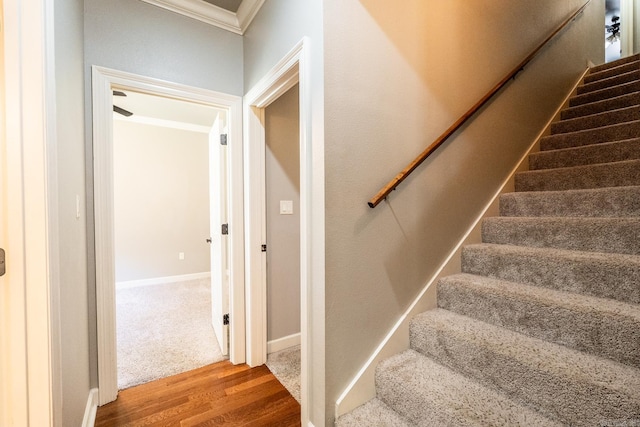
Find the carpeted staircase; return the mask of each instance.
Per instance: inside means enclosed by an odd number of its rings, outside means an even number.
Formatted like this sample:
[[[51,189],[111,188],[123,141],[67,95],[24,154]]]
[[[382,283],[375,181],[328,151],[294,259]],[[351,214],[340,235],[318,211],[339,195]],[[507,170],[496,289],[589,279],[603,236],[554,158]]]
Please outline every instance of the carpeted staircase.
[[[441,279],[438,284],[438,308],[415,316],[410,327],[410,349],[378,364],[376,375],[377,398],[339,419],[337,426],[559,426],[640,426],[640,54],[592,69],[558,122],[552,125],[552,134],[541,139],[541,151],[530,155],[530,170],[515,175],[516,192],[500,196],[500,216],[483,220],[481,244],[464,247],[462,255],[462,273]]]

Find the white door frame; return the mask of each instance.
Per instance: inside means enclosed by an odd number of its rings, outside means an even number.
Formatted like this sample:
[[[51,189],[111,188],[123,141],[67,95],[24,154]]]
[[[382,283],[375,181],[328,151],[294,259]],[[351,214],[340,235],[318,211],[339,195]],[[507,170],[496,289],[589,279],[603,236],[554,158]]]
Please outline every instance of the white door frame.
[[[314,167],[320,167],[313,164],[311,98],[309,55],[309,40],[304,38],[266,75],[245,95],[244,108],[245,200],[245,268],[247,312],[247,365],[258,366],[266,363],[267,349],[266,316],[266,255],[260,248],[266,243],[265,174],[265,133],[264,122],[265,108],[297,83],[299,83],[300,127],[300,222],[301,350],[301,387],[302,425],[308,425],[310,409],[314,406],[311,379],[316,376],[312,371],[310,348],[313,341],[310,332],[321,308],[314,307],[312,299],[312,247],[323,246],[313,239],[312,209],[324,209],[324,194],[313,194]],[[320,362],[313,369],[323,369]],[[321,403],[325,396],[318,396]]]
[[[245,361],[243,225],[242,170],[242,102],[240,97],[96,66],[92,66],[94,188],[97,327],[99,406],[117,399],[116,331],[115,326],[115,268],[114,245],[113,176],[112,86],[165,97],[201,103],[227,109],[229,113],[229,143],[228,154],[230,199],[229,204],[229,247],[230,287],[230,312],[233,316],[230,326],[230,361],[235,364]]]
[[[1,162],[0,193],[3,222],[0,226],[0,244],[7,252],[7,274],[0,279],[0,395],[0,424],[10,426],[50,426],[60,423],[62,410],[59,327],[59,292],[57,248],[56,129],[53,2],[44,0],[27,3],[16,0],[3,0],[0,36],[3,44],[0,77],[4,96],[0,97],[3,131],[0,137]]]

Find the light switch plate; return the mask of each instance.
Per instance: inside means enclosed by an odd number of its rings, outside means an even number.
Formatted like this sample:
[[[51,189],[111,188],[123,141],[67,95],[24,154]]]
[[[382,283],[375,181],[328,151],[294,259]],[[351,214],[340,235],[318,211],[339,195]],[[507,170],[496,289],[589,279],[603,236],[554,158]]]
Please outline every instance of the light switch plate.
[[[289,200],[281,200],[280,203],[280,214],[283,215],[292,215],[293,213],[293,201]]]

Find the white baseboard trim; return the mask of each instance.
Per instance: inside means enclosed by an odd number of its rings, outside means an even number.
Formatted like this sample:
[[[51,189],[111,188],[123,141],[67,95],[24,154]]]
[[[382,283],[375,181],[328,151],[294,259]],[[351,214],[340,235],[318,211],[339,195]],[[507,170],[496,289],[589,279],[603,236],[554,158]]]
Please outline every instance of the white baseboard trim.
[[[273,353],[279,351],[301,344],[301,333],[297,333],[267,342],[267,354]]]
[[[505,192],[514,191],[514,176],[516,172],[528,169],[527,162],[529,154],[539,147],[539,140],[544,136],[550,133],[551,124],[558,118],[562,109],[568,105],[569,99],[583,80],[589,69],[587,68],[541,131],[534,140],[508,176],[502,183],[490,201],[480,213],[472,225],[453,249],[440,267],[426,284],[416,298],[391,329],[337,400],[335,406],[335,419],[349,412],[375,397],[375,369],[379,362],[409,348],[409,322],[417,314],[436,307],[436,287],[432,286],[442,277],[461,272],[461,255],[462,247],[470,244],[481,243],[481,229],[482,219],[488,216],[498,216],[499,196]]]
[[[98,404],[98,388],[94,388],[89,391],[89,394],[81,427],[94,427]]]
[[[179,275],[145,279],[126,281],[116,282],[116,290],[133,288],[143,286],[150,286],[184,281],[204,279],[209,278],[211,274],[210,272],[203,272],[201,273],[195,273]]]

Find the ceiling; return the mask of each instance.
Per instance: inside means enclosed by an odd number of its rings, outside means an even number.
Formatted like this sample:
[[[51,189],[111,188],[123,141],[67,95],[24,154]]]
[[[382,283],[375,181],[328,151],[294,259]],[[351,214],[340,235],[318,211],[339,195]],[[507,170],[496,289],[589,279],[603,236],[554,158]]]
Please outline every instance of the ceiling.
[[[241,35],[243,34],[266,0],[141,0],[145,2],[171,11]]]
[[[243,0],[202,0],[210,4],[220,7],[229,11],[235,13],[237,12],[239,7]]]
[[[113,104],[134,114],[130,117],[125,117],[117,113],[113,113],[113,119],[182,128],[189,128],[196,131],[200,127],[202,131],[210,129],[214,122],[217,114],[225,110],[201,104],[125,90],[115,89],[117,91],[124,92],[128,96],[113,96]]]

